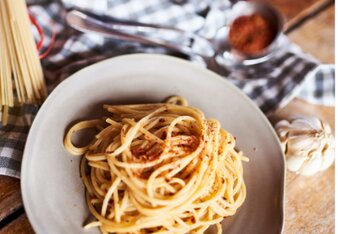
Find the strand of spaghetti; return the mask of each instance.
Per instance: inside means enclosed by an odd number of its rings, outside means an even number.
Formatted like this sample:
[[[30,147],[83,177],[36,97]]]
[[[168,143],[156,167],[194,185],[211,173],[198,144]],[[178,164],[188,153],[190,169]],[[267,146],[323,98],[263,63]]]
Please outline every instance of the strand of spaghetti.
[[[4,64],[3,69],[3,75],[5,79],[5,84],[4,84],[6,88],[7,104],[9,107],[13,107],[14,103],[13,86],[12,78],[11,75],[11,71],[10,67],[8,51],[7,47],[4,47],[3,50],[2,58],[4,58],[2,62]]]
[[[187,100],[183,98],[180,96],[171,96],[173,97],[169,97],[166,101],[168,103],[177,105],[188,106],[188,104]]]
[[[2,109],[2,106],[6,104],[5,97],[5,93],[4,86],[5,88],[4,80],[5,79],[3,79],[5,75],[4,72],[4,68],[2,68],[6,65],[4,63],[0,62],[0,109]],[[6,57],[3,59],[7,59],[8,57],[4,55],[6,46],[5,44],[5,40],[4,36],[5,32],[1,29],[3,29],[3,24],[1,14],[0,17],[0,54],[1,58]]]
[[[121,179],[119,176],[114,182],[107,192],[103,201],[101,213],[102,216],[105,216],[108,204],[109,201],[112,195],[115,191],[117,188],[117,187],[121,181]]]
[[[76,147],[72,142],[72,138],[73,134],[79,130],[85,129],[88,128],[94,128],[102,122],[101,120],[89,120],[87,121],[83,121],[76,124],[70,128],[70,129],[67,133],[64,140],[64,144],[68,151],[75,155],[81,155],[85,153],[89,147],[89,145],[81,147]]]
[[[94,227],[98,227],[102,225],[102,223],[98,221],[94,222],[92,222],[84,226],[85,231],[86,230]]]
[[[91,184],[90,180],[87,177],[87,175],[85,171],[86,169],[85,170],[86,164],[86,160],[84,156],[81,160],[80,165],[80,174],[83,182],[86,188],[87,194],[88,192],[91,196],[92,195],[94,194]]]
[[[4,105],[3,108],[2,117],[2,121],[3,125],[7,125],[8,121],[8,114],[9,110],[8,109],[8,105]]]
[[[5,64],[1,61],[0,77],[1,93],[1,98],[2,106],[8,105],[7,94],[6,77],[5,68]],[[0,21],[1,25],[0,25],[2,29],[0,33],[1,34],[0,37],[5,37],[7,32],[6,31],[6,18],[5,5],[4,7],[5,2],[1,1],[0,4],[0,17],[2,20]],[[3,56],[5,56],[4,52],[5,53],[6,42],[5,38],[1,38],[1,58],[7,59],[8,58]]]

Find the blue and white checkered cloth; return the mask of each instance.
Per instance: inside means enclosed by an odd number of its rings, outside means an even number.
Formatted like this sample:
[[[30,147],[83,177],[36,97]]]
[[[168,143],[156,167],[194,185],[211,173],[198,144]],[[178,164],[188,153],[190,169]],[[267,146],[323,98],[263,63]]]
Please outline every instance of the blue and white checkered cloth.
[[[227,22],[227,18],[231,13],[230,2],[215,0],[204,0],[177,1],[185,4],[178,4],[173,0],[102,0],[98,1],[90,0],[64,0],[30,5],[29,9],[43,29],[46,35],[44,48],[48,47],[52,35],[51,24],[56,34],[56,41],[51,54],[42,60],[45,78],[50,93],[60,82],[82,68],[101,60],[123,54],[138,53],[158,53],[174,55],[179,55],[161,48],[146,46],[135,43],[111,39],[106,39],[94,34],[82,34],[67,26],[64,19],[66,12],[71,8],[79,8],[120,18],[173,26],[198,33],[208,38],[213,36],[217,28]],[[214,68],[216,72],[228,79],[250,97],[265,113],[273,111],[285,105],[296,96],[304,99],[312,103],[326,105],[334,105],[334,65],[322,65],[312,57],[303,53],[298,46],[293,44],[284,36],[283,38],[285,45],[270,61],[260,65],[240,70],[230,71],[220,68]],[[0,174],[19,177],[22,154],[29,129],[38,110],[38,106],[28,105],[12,108],[9,113],[8,126],[0,126]],[[193,61],[203,66],[207,66],[201,61]],[[30,3],[38,0],[29,0]]]

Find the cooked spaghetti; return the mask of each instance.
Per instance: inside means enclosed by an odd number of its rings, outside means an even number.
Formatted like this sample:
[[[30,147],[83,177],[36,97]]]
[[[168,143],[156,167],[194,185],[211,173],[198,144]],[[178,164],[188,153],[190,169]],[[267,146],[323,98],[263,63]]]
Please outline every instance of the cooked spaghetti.
[[[81,176],[86,188],[86,198],[89,209],[96,220],[87,224],[84,228],[99,227],[102,233],[203,233],[210,225],[217,224],[218,233],[223,232],[220,223],[225,217],[232,216],[245,200],[246,190],[243,178],[242,160],[248,160],[241,153],[235,150],[235,140],[233,136],[222,128],[219,122],[213,119],[206,119],[203,113],[195,108],[178,104],[187,104],[186,100],[177,96],[169,99],[166,103],[130,105],[103,105],[110,115],[104,120],[98,119],[79,122],[70,128],[65,137],[64,142],[65,147],[72,155],[82,155],[81,166]],[[72,137],[76,132],[86,128],[96,128],[98,132],[90,144],[83,147],[77,147],[72,142]]]
[[[40,103],[46,97],[47,93],[43,77],[42,69],[36,45],[34,40],[26,4],[24,0],[1,0],[0,3],[0,112],[2,112],[2,125],[6,125],[9,107],[13,107],[15,103]]]

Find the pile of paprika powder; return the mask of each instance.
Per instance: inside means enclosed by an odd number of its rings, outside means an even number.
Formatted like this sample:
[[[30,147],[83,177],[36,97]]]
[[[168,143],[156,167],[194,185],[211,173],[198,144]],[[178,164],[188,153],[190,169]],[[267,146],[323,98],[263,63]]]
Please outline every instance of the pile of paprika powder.
[[[254,56],[259,54],[263,52],[265,48],[269,46],[276,36],[276,32],[271,22],[262,15],[260,14],[254,14],[250,15],[241,16],[234,20],[230,27],[229,38],[230,45],[235,49],[241,53]]]

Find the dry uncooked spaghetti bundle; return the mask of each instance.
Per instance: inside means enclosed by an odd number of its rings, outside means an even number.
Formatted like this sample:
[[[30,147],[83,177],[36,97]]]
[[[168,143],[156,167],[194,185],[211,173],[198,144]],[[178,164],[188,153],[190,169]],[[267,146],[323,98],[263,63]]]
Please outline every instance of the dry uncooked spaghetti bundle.
[[[46,96],[46,91],[41,64],[31,28],[27,7],[24,0],[2,0],[0,3],[0,108],[2,112],[2,124],[6,126],[7,120],[8,108],[13,107],[16,101],[19,103],[40,103]]]
[[[222,128],[219,122],[213,119],[206,119],[203,113],[198,109],[188,106],[186,100],[180,97],[173,97],[165,103],[151,104],[104,106],[110,115],[105,121],[98,119],[80,122],[71,127],[64,139],[65,148],[73,155],[82,155],[81,166],[81,175],[86,188],[86,197],[89,210],[97,220],[88,224],[84,228],[99,227],[102,233],[203,233],[210,225],[217,224],[219,234],[223,232],[220,223],[225,217],[232,216],[245,200],[246,190],[243,178],[242,160],[246,160],[242,153],[235,150],[235,140],[233,136]],[[96,128],[98,133],[89,145],[82,147],[75,146],[72,142],[73,133],[86,128]]]

